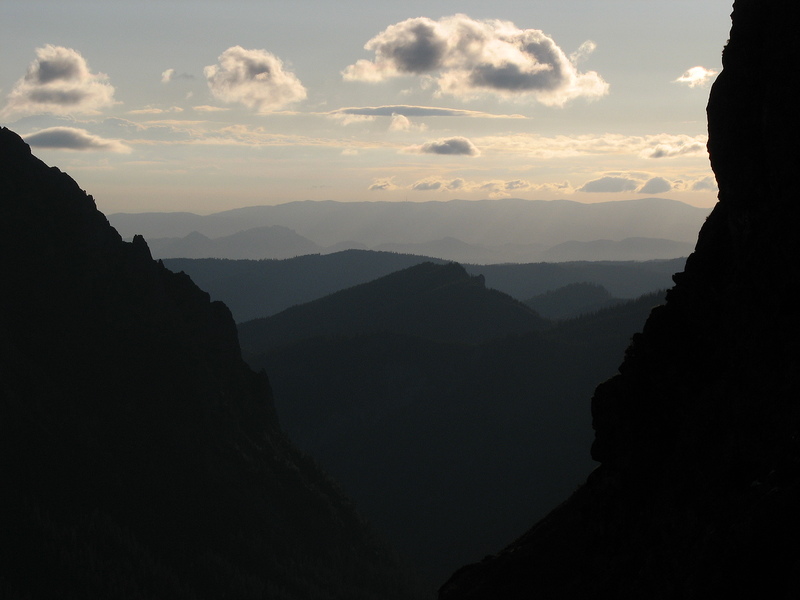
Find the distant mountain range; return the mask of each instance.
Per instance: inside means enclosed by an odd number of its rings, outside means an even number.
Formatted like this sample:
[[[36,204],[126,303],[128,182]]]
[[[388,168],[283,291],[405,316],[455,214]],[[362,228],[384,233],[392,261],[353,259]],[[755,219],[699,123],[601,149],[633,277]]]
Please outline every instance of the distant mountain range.
[[[173,271],[186,273],[216,300],[222,300],[231,310],[237,322],[273,315],[294,305],[306,303],[350,287],[361,284],[426,261],[444,263],[444,261],[421,256],[362,250],[348,250],[326,255],[309,255],[282,260],[164,259],[164,264]],[[683,270],[684,258],[638,262],[611,262],[607,261],[484,265],[463,265],[469,275],[483,275],[487,287],[503,292],[520,301],[527,301],[534,297],[571,284],[586,283],[602,286],[613,298],[629,299],[672,286],[672,274]]]
[[[475,264],[579,260],[640,260],[686,256],[692,249],[699,227],[710,211],[667,199],[651,198],[587,204],[570,201],[535,201],[516,199],[412,203],[406,202],[349,202],[315,201],[292,202],[274,206],[254,206],[202,216],[190,213],[117,213],[108,218],[125,239],[140,234],[147,238],[154,256],[164,258],[284,258],[318,252],[333,252],[348,249],[372,249],[415,254]]]

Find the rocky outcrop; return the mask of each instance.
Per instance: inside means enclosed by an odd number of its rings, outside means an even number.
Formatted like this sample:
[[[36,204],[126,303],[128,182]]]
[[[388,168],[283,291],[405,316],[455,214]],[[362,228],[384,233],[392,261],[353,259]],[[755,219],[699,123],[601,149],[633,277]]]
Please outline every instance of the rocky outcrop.
[[[629,598],[794,597],[800,592],[800,552],[793,541],[800,532],[800,520],[796,508],[800,499],[800,359],[797,301],[800,279],[797,227],[798,205],[793,192],[798,152],[794,139],[800,125],[789,74],[796,52],[798,4],[782,0],[736,0],[730,40],[723,54],[723,70],[713,87],[708,106],[710,158],[720,186],[719,202],[699,234],[697,246],[663,305],[652,312],[641,333],[634,337],[617,376],[597,387],[592,403],[595,433],[592,456],[601,463],[584,486],[555,511],[501,553],[458,571],[440,590],[442,600],[484,598]]]
[[[125,243],[72,178],[36,159],[19,136],[4,128],[0,130],[0,251],[3,285],[0,300],[0,467],[3,481],[0,560],[0,595],[6,598],[333,598],[407,598],[415,596],[404,571],[340,492],[310,459],[294,449],[279,428],[266,375],[253,372],[242,361],[234,322],[224,304],[214,302],[185,275],[172,273],[152,259],[143,237]]]

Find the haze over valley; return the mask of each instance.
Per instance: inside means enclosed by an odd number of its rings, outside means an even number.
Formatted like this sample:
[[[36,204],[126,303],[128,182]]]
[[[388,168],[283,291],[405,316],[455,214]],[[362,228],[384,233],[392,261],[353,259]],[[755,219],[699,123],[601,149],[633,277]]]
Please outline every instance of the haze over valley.
[[[567,201],[537,201],[514,199],[412,203],[322,202],[299,202],[270,206],[255,206],[203,216],[183,213],[121,213],[108,216],[111,223],[126,239],[140,233],[148,239],[154,258],[222,258],[239,259],[288,258],[305,254],[327,253],[349,249],[368,249],[413,254],[474,264],[552,262],[583,260],[648,260],[687,256],[693,248],[697,231],[710,211],[660,197],[589,204]]]

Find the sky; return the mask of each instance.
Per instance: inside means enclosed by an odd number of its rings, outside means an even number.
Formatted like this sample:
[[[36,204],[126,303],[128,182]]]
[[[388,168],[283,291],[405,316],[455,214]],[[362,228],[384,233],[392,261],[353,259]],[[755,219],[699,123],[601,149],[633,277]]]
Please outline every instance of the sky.
[[[102,212],[186,211],[204,214],[245,206],[278,204],[298,200],[377,201],[431,201],[518,198],[541,200],[565,199],[588,203],[658,196],[710,208],[716,201],[716,188],[706,152],[706,103],[730,29],[731,0],[532,0],[456,1],[202,0],[0,0],[0,123],[22,135],[41,159],[72,175],[95,199]]]

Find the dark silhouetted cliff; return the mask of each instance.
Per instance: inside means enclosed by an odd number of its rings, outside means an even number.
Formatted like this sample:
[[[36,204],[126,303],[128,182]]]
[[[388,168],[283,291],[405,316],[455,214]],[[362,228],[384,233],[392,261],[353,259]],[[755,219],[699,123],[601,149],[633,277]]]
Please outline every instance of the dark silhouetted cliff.
[[[392,554],[375,537],[333,483],[307,458],[293,448],[279,429],[266,376],[252,372],[241,359],[234,322],[224,304],[214,303],[184,274],[174,274],[153,260],[141,236],[126,244],[73,179],[36,159],[19,136],[0,128],[0,257],[3,265],[0,298],[0,472],[2,476],[2,543],[0,547],[0,595],[4,598],[414,598]]]
[[[798,389],[800,370],[798,307],[798,204],[796,192],[798,113],[790,74],[796,70],[798,3],[782,0],[736,0],[730,40],[723,54],[723,70],[713,86],[708,106],[710,158],[720,186],[719,202],[703,227],[696,247],[662,307],[655,309],[627,351],[618,375],[597,388],[591,405],[596,435],[591,454],[601,463],[585,485],[556,510],[496,556],[459,570],[440,590],[441,600],[505,598],[796,598],[800,593],[800,511],[800,409]]]

